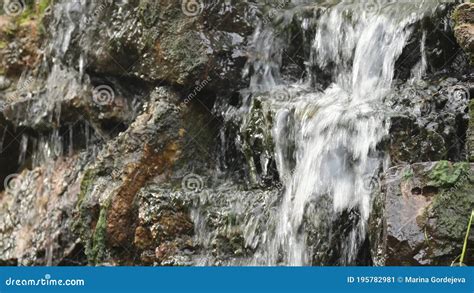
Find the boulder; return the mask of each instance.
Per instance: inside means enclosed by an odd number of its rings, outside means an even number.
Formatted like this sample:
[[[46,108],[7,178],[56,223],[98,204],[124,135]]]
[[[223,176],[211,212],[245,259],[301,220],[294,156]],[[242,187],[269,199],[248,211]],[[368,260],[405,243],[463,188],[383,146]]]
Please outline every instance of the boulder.
[[[453,13],[452,18],[454,20],[455,24],[454,32],[457,40],[460,45],[468,55],[470,58],[471,64],[474,64],[474,3],[464,3],[459,6],[456,9]]]
[[[78,197],[81,175],[88,158],[84,154],[58,160],[30,171],[26,170],[19,174],[10,174],[4,182],[7,189],[0,194],[1,215],[0,220],[0,263],[12,263],[24,266],[43,265],[86,265],[86,259],[83,253],[83,247],[78,238],[70,228],[74,222],[74,217],[73,213]]]
[[[85,5],[68,1],[58,1],[53,8],[57,13],[48,16],[44,21],[51,39],[55,38],[62,43],[54,44],[49,48],[50,54],[72,66],[79,58],[83,59],[85,70],[97,75],[117,75],[192,88],[197,82],[211,78],[214,88],[226,89],[237,86],[241,69],[247,60],[244,51],[247,36],[253,31],[250,21],[255,15],[253,5],[250,1],[214,1],[210,2],[200,1],[193,7],[181,1],[167,0],[154,1],[144,0],[134,0],[121,3],[110,1],[99,1]]]
[[[373,260],[376,265],[402,266],[409,265],[438,265],[447,266],[458,263],[471,213],[474,208],[474,164],[464,163],[453,163],[445,161],[426,163],[419,163],[391,168],[384,175],[380,191],[375,200],[370,222],[371,231],[370,237]],[[473,265],[474,239],[472,233],[469,238],[467,256],[463,263]]]
[[[181,139],[183,133],[180,129],[179,114],[178,107],[172,103],[178,100],[173,93],[165,88],[159,88],[152,93],[150,103],[146,105],[142,114],[138,116],[129,129],[110,142],[99,154],[96,162],[88,166],[81,183],[81,190],[77,206],[77,221],[75,225],[75,230],[80,236],[85,246],[85,252],[90,263],[100,263],[107,260],[114,260],[109,255],[115,251],[124,255],[120,262],[127,263],[133,256],[133,239],[137,223],[136,218],[136,195],[147,182],[157,176],[169,176],[174,163],[180,155]]]
[[[433,80],[424,80],[410,86],[398,88],[386,99],[388,112],[390,123],[388,152],[394,165],[401,164],[442,160],[461,161],[467,161],[466,135],[468,124],[473,120],[469,118],[470,89],[471,85],[468,80],[460,80],[453,78],[442,78]]]

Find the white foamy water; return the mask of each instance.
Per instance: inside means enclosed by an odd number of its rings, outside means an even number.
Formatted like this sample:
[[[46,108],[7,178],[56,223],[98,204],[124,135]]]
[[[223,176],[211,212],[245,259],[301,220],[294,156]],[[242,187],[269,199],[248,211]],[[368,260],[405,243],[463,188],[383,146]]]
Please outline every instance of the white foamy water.
[[[381,111],[383,99],[392,88],[396,60],[401,54],[412,32],[411,24],[418,21],[438,5],[436,1],[414,1],[396,4],[391,1],[366,2],[348,5],[349,0],[335,5],[326,5],[317,19],[304,19],[301,23],[304,31],[311,25],[315,32],[311,37],[311,51],[305,64],[308,77],[295,83],[285,81],[280,72],[284,43],[270,24],[256,30],[252,45],[254,52],[247,71],[252,72],[250,91],[256,96],[263,92],[270,92],[268,99],[275,111],[273,134],[277,167],[284,189],[280,207],[274,218],[275,232],[268,232],[265,245],[255,263],[294,265],[318,264],[317,253],[331,250],[327,246],[335,245],[335,249],[339,250],[337,264],[352,264],[367,234],[367,222],[370,214],[373,184],[372,179],[382,167],[385,155],[377,150],[377,146],[388,133],[388,124],[385,112]],[[294,13],[301,9],[310,9],[317,5],[303,1],[293,1],[293,5],[281,14],[281,24],[289,26]],[[323,91],[316,90],[320,78],[314,67],[330,75],[330,83]],[[420,67],[415,75],[420,77],[426,66],[424,61],[420,59]],[[343,228],[338,230],[331,225],[338,219]],[[308,237],[312,237],[314,245],[308,247]],[[285,101],[281,101],[282,96],[288,97]],[[309,81],[316,80],[316,85]]]

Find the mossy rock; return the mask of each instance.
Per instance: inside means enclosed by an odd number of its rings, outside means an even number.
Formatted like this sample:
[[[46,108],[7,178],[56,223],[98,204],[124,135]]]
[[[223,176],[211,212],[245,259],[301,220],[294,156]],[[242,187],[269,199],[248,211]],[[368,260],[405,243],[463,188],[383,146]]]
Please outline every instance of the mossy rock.
[[[462,176],[452,188],[442,190],[434,199],[429,211],[430,217],[436,218],[436,226],[432,227],[432,233],[440,237],[459,241],[464,238],[467,225],[471,212],[474,208],[474,182],[467,175],[467,173],[463,173]]]
[[[458,163],[451,163],[447,161],[439,161],[431,171],[428,177],[430,180],[428,183],[428,185],[436,187],[441,187],[448,188],[453,186],[459,181],[461,177],[466,175],[469,171],[469,164],[464,162]]]
[[[474,100],[470,100],[469,111],[469,119],[470,117],[469,124],[468,134],[467,138],[468,150],[469,161],[474,163]]]
[[[106,251],[107,249],[106,245],[107,237],[107,216],[108,204],[101,208],[95,229],[93,233],[92,238],[89,242],[89,246],[87,244],[85,253],[88,258],[89,263],[94,264],[100,263],[101,261],[105,259],[107,255]]]
[[[453,163],[446,160],[434,163],[418,163],[407,166],[399,166],[392,169],[390,174],[392,179],[385,182],[381,189],[382,192],[375,197],[373,208],[373,213],[369,222],[370,230],[371,247],[374,262],[378,265],[451,265],[461,253],[465,235],[470,215],[474,207],[474,165],[466,162]],[[469,265],[474,264],[474,240],[471,235],[467,244],[468,248],[464,262]]]
[[[456,8],[451,17],[455,24],[454,32],[457,41],[469,57],[471,64],[474,64],[474,38],[473,34],[474,24],[474,3],[463,3]]]
[[[85,173],[81,182],[81,186],[76,209],[78,213],[77,219],[73,228],[82,241],[85,248],[85,253],[87,257],[89,264],[95,265],[103,261],[106,256],[106,230],[108,203],[98,208],[91,207],[88,201],[88,195],[94,187],[95,181],[97,177],[97,171],[94,169],[88,169]]]

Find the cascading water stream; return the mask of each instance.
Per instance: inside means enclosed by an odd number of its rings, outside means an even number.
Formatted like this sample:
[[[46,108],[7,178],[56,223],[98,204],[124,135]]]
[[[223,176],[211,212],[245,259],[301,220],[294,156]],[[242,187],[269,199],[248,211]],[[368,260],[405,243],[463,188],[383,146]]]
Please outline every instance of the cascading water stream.
[[[383,100],[391,90],[397,58],[401,55],[412,32],[411,26],[436,7],[436,2],[415,1],[399,4],[388,1],[347,5],[343,1],[336,5],[319,6],[309,5],[303,9],[318,9],[321,15],[316,19],[306,19],[301,22],[303,32],[308,28],[308,23],[313,23],[315,34],[311,41],[311,52],[305,62],[307,77],[295,83],[286,82],[280,73],[283,39],[277,35],[274,26],[258,27],[253,40],[254,57],[249,63],[248,72],[252,72],[250,91],[254,98],[266,92],[275,114],[272,134],[275,145],[276,164],[284,189],[280,207],[273,220],[276,224],[275,234],[268,233],[265,244],[256,263],[294,265],[323,264],[317,256],[333,249],[339,251],[334,263],[349,264],[354,262],[367,233],[367,223],[371,208],[372,178],[383,168],[385,155],[376,148],[388,133],[387,112],[383,110]],[[288,9],[281,15],[283,26],[290,26],[296,9]],[[317,72],[330,72],[330,83],[323,91],[315,90],[323,87]],[[414,78],[421,76],[426,65],[422,59]],[[307,242],[308,237],[316,238],[315,245],[308,247]],[[338,230],[331,225],[337,221],[342,228]],[[301,0],[292,2],[301,8]]]

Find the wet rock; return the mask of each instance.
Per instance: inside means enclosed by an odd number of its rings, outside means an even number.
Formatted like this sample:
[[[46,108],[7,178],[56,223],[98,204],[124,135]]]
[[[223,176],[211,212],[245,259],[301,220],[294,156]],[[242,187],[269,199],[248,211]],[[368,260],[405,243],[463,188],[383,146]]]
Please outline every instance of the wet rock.
[[[467,140],[468,146],[468,151],[469,161],[474,162],[474,100],[470,100],[469,112],[470,114],[468,134]]]
[[[467,54],[470,56],[471,64],[474,64],[474,3],[464,3],[457,7],[453,13],[452,17],[455,22],[455,26],[454,30],[456,38],[458,42]]]
[[[393,164],[443,160],[461,161],[467,159],[466,146],[466,133],[469,121],[468,109],[471,84],[466,81],[461,81],[451,78],[437,80],[428,80],[396,90],[386,101],[390,101],[389,112],[391,122],[389,151]]]
[[[67,0],[55,4],[56,14],[46,21],[50,27],[50,32],[64,35],[63,48],[52,48],[52,53],[68,63],[72,60],[84,58],[88,70],[100,74],[129,76],[151,81],[159,81],[193,88],[197,82],[211,77],[215,88],[223,89],[235,86],[246,59],[244,52],[245,38],[252,30],[249,20],[253,17],[252,8],[248,2],[238,1],[225,2],[218,1],[211,3],[198,2],[196,11],[188,12],[181,2],[168,0],[156,1],[130,1],[122,6],[105,1],[83,5],[78,3],[69,5]],[[84,48],[83,52],[79,52],[76,48]],[[73,38],[68,38],[67,33],[72,34]],[[68,27],[69,31],[63,29]]]
[[[11,85],[11,81],[9,79],[4,76],[0,76],[0,91],[2,91],[8,89]]]
[[[135,242],[145,263],[161,265],[185,265],[191,263],[190,254],[185,252],[194,250],[192,238],[194,231],[194,223],[190,220],[189,203],[185,204],[182,197],[177,196],[172,190],[161,189],[154,185],[144,189],[138,196],[139,209],[138,214],[138,225],[135,235]]]
[[[30,70],[34,70],[40,64],[41,54],[40,46],[42,34],[41,25],[41,20],[45,11],[45,7],[36,6],[36,3],[29,2],[27,5],[30,9],[25,9],[21,15],[15,17],[4,15],[0,15],[0,74],[6,74],[9,78],[18,79],[25,69]]]
[[[261,265],[266,263],[266,252],[265,240],[274,228],[270,219],[275,216],[275,210],[280,191],[276,189],[262,190],[257,189],[247,190],[241,186],[228,182],[214,189],[206,189],[194,196],[193,201],[192,219],[195,224],[195,235],[194,240],[197,247],[193,255],[194,263],[200,265],[234,265],[251,263]]]
[[[459,260],[470,214],[474,207],[473,180],[474,164],[442,162],[422,163],[391,168],[384,176],[381,192],[376,199],[371,220],[371,237],[372,253],[375,265],[450,265]],[[469,237],[466,264],[473,264],[472,253],[474,246],[474,239]]]
[[[21,133],[22,129],[15,129],[14,125],[5,120],[2,112],[4,104],[0,100],[0,133],[2,134],[0,142],[0,164],[3,168],[0,168],[0,182],[4,182],[5,178],[10,175],[18,172],[19,167],[18,163],[21,151],[19,137],[21,137]],[[0,187],[4,187],[1,184]]]
[[[2,142],[13,143],[0,154],[0,182],[10,174],[22,170],[21,188],[0,193],[0,265],[229,265],[268,264],[268,240],[274,236],[282,192],[275,166],[275,145],[279,143],[288,159],[293,153],[294,141],[274,141],[272,131],[276,123],[274,103],[286,103],[290,95],[276,91],[243,99],[239,90],[249,82],[241,73],[247,58],[275,59],[274,71],[281,71],[282,79],[295,81],[306,74],[306,55],[311,51],[314,23],[325,9],[305,5],[291,20],[275,16],[271,11],[289,9],[285,1],[277,7],[268,2],[270,14],[262,17],[258,1],[207,1],[196,11],[185,11],[180,0],[87,1],[60,0],[53,3],[49,14],[43,7],[26,16],[23,25],[0,16],[0,72],[13,82],[1,92],[0,134],[11,131]],[[392,123],[390,152],[394,163],[448,159],[456,161],[466,159],[467,126],[466,97],[455,95],[449,89],[469,86],[462,77],[455,80],[438,79],[416,87],[416,94],[405,95],[413,88],[402,88],[396,93]],[[424,249],[420,234],[421,228],[410,226],[409,233],[390,238],[389,247],[381,245],[376,257],[389,264],[403,261],[396,257],[399,248],[411,263],[446,263],[459,247],[460,223],[466,211],[453,206],[454,201],[464,207],[472,205],[470,187],[461,187],[445,198],[439,194],[463,181],[463,169],[457,167],[450,175],[451,165],[443,164],[432,168],[425,185],[412,182],[411,193],[417,196],[412,209],[409,199],[401,204],[387,194],[379,203],[379,223],[398,220],[388,207],[392,204],[412,215],[421,209],[427,210],[424,224],[431,243],[440,244]],[[347,264],[337,256],[353,248],[345,244],[351,236],[351,226],[361,219],[356,209],[337,214],[331,213],[332,203],[325,197],[308,205],[302,229],[307,229],[310,264]],[[257,17],[264,23],[272,23],[288,42],[266,56],[247,54],[247,39],[258,23]],[[439,70],[455,44],[445,46],[453,37],[442,29],[427,37],[429,73]],[[408,78],[421,52],[409,58],[400,70],[403,80]],[[323,89],[331,83],[332,73],[317,74]],[[410,56],[419,43],[418,31],[404,52]],[[452,63],[464,73],[463,59],[458,56]],[[289,125],[295,112],[277,118]],[[388,233],[397,234],[392,230],[377,229],[380,240]],[[361,256],[356,264],[370,264],[369,256]],[[111,92],[95,95],[97,88],[110,87]],[[287,128],[280,137],[290,137],[292,129]],[[60,150],[52,159],[43,153],[54,153],[58,145]],[[18,156],[32,152],[18,164]],[[441,26],[442,21],[436,17],[432,23]],[[405,192],[401,183],[393,189]],[[45,166],[53,160],[56,166]]]
[[[51,132],[68,124],[74,124],[79,120],[86,121],[98,132],[107,137],[114,134],[110,125],[129,125],[136,116],[136,111],[143,101],[139,101],[139,97],[145,95],[146,89],[137,90],[132,86],[126,89],[120,86],[120,82],[110,83],[117,85],[113,86],[98,83],[88,77],[83,76],[77,71],[59,64],[54,64],[45,79],[33,76],[28,76],[19,80],[15,90],[6,93],[7,101],[4,112],[5,118],[18,127],[24,127],[36,132],[45,133]]]
[[[133,258],[133,238],[136,233],[136,207],[134,203],[138,192],[150,180],[159,175],[166,177],[180,153],[179,148],[180,144],[179,117],[177,108],[172,102],[176,102],[176,98],[173,93],[161,87],[152,94],[150,103],[128,130],[109,143],[101,152],[97,161],[89,167],[82,182],[76,229],[81,236],[86,248],[86,253],[91,263],[96,263],[106,260],[114,249],[118,250]]]
[[[66,263],[72,265],[84,265],[86,261],[83,249],[77,243],[77,238],[70,228],[74,220],[72,213],[78,197],[80,175],[87,160],[86,156],[84,154],[66,159],[61,159],[48,165],[30,171],[26,170],[19,174],[11,174],[6,181],[7,189],[0,194],[0,258],[0,262],[15,263],[22,265],[57,265],[61,263]]]
[[[215,182],[220,186],[216,189],[205,188],[204,181],[211,182],[206,180],[207,175],[202,174],[202,189],[193,191],[183,187],[184,177],[175,185],[168,183],[157,184],[156,180],[141,190],[137,198],[138,212],[138,226],[135,231],[135,244],[142,264],[155,265],[216,265],[253,263],[258,264],[263,264],[262,255],[258,252],[259,246],[263,244],[264,231],[266,231],[271,210],[261,207],[261,201],[270,208],[277,197],[278,190],[264,192],[257,190],[243,190],[241,186],[235,185],[229,183],[224,187],[221,182]],[[233,210],[237,205],[239,210]]]
[[[272,135],[273,121],[276,109],[272,109],[270,100],[272,95],[265,97],[254,97],[249,108],[249,114],[242,123],[240,131],[241,150],[246,160],[248,167],[248,171],[247,175],[251,186],[264,186],[272,182],[277,176],[274,154],[274,144]]]
[[[191,240],[186,241],[179,239],[178,240],[170,241],[162,243],[155,251],[155,256],[158,264],[164,266],[189,266],[194,264],[190,260],[190,247],[192,250],[192,244]]]

